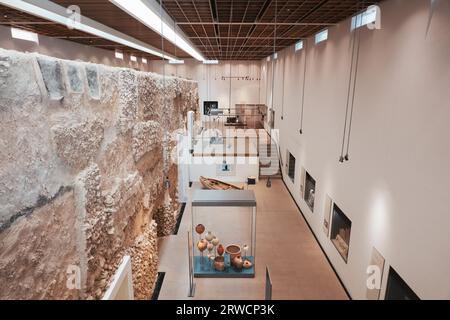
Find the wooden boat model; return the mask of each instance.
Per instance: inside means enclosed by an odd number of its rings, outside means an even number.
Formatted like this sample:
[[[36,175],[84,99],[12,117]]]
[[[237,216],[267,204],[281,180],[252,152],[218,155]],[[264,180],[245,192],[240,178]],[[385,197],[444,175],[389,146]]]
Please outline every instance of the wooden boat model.
[[[212,190],[243,190],[244,186],[241,187],[231,184],[218,180],[201,176],[200,179],[199,177],[200,182],[204,188]]]

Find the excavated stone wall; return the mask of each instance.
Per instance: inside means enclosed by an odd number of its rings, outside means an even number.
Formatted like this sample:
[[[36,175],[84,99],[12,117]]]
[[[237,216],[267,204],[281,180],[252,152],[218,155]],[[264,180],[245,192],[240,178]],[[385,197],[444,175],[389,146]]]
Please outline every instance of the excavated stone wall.
[[[29,54],[0,50],[0,299],[98,299],[102,297],[123,256],[129,254],[132,258],[133,281],[136,299],[147,299],[151,295],[157,274],[157,235],[168,235],[173,229],[178,206],[177,195],[177,166],[171,161],[177,133],[184,131],[187,111],[197,109],[198,99],[197,83],[176,78],[80,62],[60,60],[36,54]]]

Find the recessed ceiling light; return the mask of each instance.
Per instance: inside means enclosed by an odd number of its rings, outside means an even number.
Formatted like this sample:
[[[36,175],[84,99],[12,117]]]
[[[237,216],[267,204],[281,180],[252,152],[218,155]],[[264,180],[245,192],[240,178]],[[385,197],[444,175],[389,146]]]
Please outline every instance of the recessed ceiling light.
[[[142,58],[142,62],[143,64],[147,64],[148,62],[146,58]]]
[[[137,57],[133,55],[132,56],[131,54],[130,59],[132,62],[137,62]]]
[[[156,32],[199,61],[205,60],[205,58],[191,45],[184,39],[177,34],[173,28],[162,20],[159,15],[159,12],[155,12],[146,1],[138,0],[131,1],[129,0],[109,0],[115,5],[142,23]]]
[[[203,63],[206,64],[219,64],[219,61],[217,60],[204,60]]]
[[[172,59],[170,61],[169,59],[169,64],[184,64],[184,60]]]
[[[28,41],[32,42],[39,43],[39,41],[38,34],[24,30],[12,27],[11,28],[11,34],[12,38]]]

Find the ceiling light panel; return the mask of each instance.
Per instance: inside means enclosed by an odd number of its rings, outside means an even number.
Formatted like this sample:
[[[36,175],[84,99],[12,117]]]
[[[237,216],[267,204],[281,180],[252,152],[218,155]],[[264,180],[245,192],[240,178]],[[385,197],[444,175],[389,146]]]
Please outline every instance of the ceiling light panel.
[[[136,0],[132,1],[128,0],[111,0],[109,1],[145,25],[164,37],[166,39],[174,44],[182,50],[190,55],[198,61],[204,61],[205,59],[194,47],[176,33],[174,29],[161,19],[159,13],[153,9],[148,5],[149,1]]]
[[[81,20],[71,24],[74,29],[129,47],[156,56],[166,59],[173,59],[174,57],[163,52],[145,43],[111,28],[97,22],[81,15]],[[0,4],[26,13],[41,18],[63,25],[67,25],[69,20],[71,22],[70,16],[71,12],[67,12],[66,8],[47,0],[30,0],[26,1],[20,0],[0,0]]]

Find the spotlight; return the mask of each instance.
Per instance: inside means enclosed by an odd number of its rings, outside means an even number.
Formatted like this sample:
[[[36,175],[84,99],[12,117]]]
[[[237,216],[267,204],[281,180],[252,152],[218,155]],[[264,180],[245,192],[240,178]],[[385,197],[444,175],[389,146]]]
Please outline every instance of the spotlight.
[[[339,161],[341,163],[345,162],[344,161],[344,157],[342,156],[340,156]]]
[[[301,128],[299,131],[300,134],[303,134],[303,130]]]
[[[347,153],[344,158],[346,160],[344,161],[349,161],[349,156]]]

